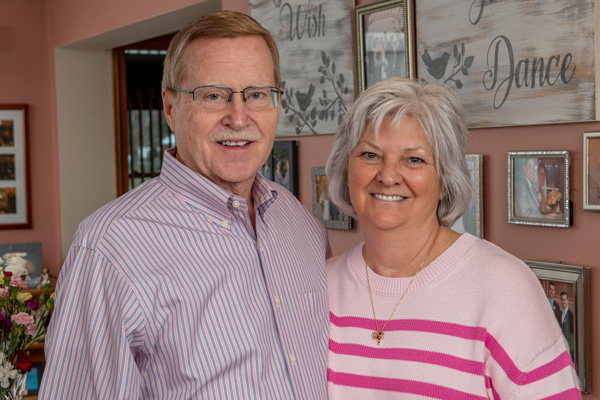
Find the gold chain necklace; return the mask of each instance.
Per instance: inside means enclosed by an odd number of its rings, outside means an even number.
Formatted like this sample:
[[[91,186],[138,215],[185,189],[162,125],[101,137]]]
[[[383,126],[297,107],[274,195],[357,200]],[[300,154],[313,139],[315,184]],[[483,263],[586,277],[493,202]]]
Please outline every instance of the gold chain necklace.
[[[372,292],[370,284],[369,272],[369,268],[366,255],[366,246],[363,246],[362,253],[363,258],[365,262],[366,273],[370,297],[373,312],[375,323],[376,330],[370,336],[377,341],[377,345],[379,346],[384,337],[384,330],[387,325],[392,319],[399,305],[405,296],[412,285],[414,280],[417,275],[424,267],[427,259],[433,247],[433,242],[432,244],[416,272],[412,277],[407,287],[395,306],[389,318],[385,324],[379,330],[373,299]]]

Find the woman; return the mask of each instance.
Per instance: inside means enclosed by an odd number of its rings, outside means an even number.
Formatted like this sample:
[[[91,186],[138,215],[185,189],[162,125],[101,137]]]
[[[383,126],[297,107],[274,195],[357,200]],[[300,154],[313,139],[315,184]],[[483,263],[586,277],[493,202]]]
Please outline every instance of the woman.
[[[422,84],[401,78],[391,78],[373,85],[357,99],[338,130],[327,165],[330,199],[340,210],[360,220],[366,240],[347,252],[329,260],[328,267],[331,312],[328,383],[330,399],[530,399],[580,399],[576,374],[569,355],[567,345],[537,278],[523,262],[490,243],[466,233],[461,235],[447,228],[466,210],[472,190],[463,150],[467,132],[462,109],[457,98],[446,87]]]

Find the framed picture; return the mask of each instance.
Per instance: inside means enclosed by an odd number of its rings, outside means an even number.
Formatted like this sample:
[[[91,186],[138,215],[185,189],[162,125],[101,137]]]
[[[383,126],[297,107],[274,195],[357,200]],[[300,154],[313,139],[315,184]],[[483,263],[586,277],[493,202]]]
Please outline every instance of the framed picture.
[[[267,161],[260,170],[264,177],[285,187],[297,197],[299,196],[298,185],[297,152],[297,140],[285,140],[283,141],[275,141],[271,152]]]
[[[480,154],[467,154],[466,159],[471,178],[471,182],[473,186],[473,195],[465,212],[450,228],[459,233],[467,232],[482,239],[483,235],[483,193],[482,176],[483,156]]]
[[[569,151],[510,151],[508,155],[508,193],[509,223],[558,227],[568,227],[572,225],[572,209],[569,198]]]
[[[27,372],[26,383],[26,391],[25,395],[38,395],[41,382],[44,368],[44,364],[40,362],[36,362],[32,364],[31,371]]]
[[[367,87],[385,78],[394,76],[415,78],[414,55],[414,38],[413,9],[412,0],[387,0],[356,7],[356,28],[358,93],[362,93]]]
[[[9,261],[14,257],[20,257],[26,260],[25,268],[28,270],[29,277],[26,282],[30,288],[36,288],[40,282],[42,277],[42,246],[41,242],[35,242],[31,243],[0,244],[0,256],[4,262]]]
[[[584,182],[583,186],[584,200],[584,210],[600,210],[600,132],[586,132],[584,135],[584,164],[583,168],[584,174]]]
[[[22,229],[31,227],[30,215],[26,131],[27,105],[0,105],[0,229]]]
[[[575,366],[579,380],[580,388],[583,393],[589,393],[591,379],[591,370],[590,365],[591,361],[590,310],[589,294],[590,288],[590,268],[586,267],[525,260],[541,282],[559,324],[569,344],[570,354]]]
[[[327,178],[324,167],[311,167],[312,183],[313,209],[314,216],[327,228],[342,230],[351,230],[352,226],[352,218],[344,214],[333,204],[329,200]]]

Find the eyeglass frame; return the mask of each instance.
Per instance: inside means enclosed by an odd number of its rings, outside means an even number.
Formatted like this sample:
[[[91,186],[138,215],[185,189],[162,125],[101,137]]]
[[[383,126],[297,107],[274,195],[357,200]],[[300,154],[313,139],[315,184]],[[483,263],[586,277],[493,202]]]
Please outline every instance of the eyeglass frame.
[[[176,88],[169,88],[169,90],[185,93],[192,94],[193,102],[195,99],[195,91],[198,89],[215,87],[213,88],[229,89],[231,92],[227,100],[228,105],[232,102],[234,93],[238,93],[242,94],[242,99],[245,103],[247,102],[245,92],[247,89],[258,88],[270,88],[272,93],[279,93],[279,99],[277,103],[273,102],[274,106],[274,110],[281,103],[282,95],[285,93],[281,89],[273,86],[269,86],[257,85],[250,86],[238,91],[236,91],[231,88],[227,86],[217,85],[202,85],[195,88],[191,90],[187,90]]]

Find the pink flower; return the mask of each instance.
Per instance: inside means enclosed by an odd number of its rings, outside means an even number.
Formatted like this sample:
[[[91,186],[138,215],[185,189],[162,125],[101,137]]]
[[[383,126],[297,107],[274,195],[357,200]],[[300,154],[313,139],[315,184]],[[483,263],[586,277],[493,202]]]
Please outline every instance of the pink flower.
[[[24,326],[28,328],[35,322],[34,317],[29,314],[25,312],[19,312],[18,314],[14,315],[11,317],[12,321],[18,325],[20,325]]]
[[[13,286],[22,288],[26,289],[28,288],[28,284],[19,277],[17,277],[13,275],[12,277],[11,275],[10,285]]]
[[[0,290],[0,297],[6,297],[7,294],[9,289],[8,287],[1,287]]]

